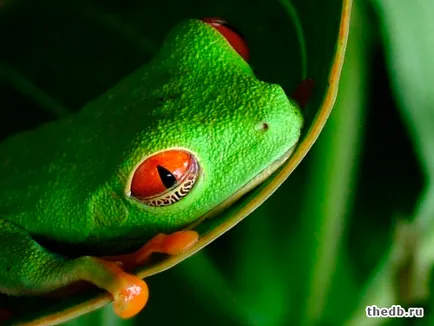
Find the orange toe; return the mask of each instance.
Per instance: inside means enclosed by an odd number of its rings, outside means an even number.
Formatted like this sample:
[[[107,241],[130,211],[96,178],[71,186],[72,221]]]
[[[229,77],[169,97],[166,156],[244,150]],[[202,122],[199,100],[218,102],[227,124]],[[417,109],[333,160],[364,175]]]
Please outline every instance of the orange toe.
[[[124,319],[127,319],[132,317],[139,313],[147,303],[149,295],[148,285],[142,280],[133,275],[128,274],[124,274],[122,282],[123,283],[121,288],[114,296],[113,308],[115,313],[120,317]]]
[[[161,245],[161,251],[170,255],[176,255],[190,248],[198,242],[199,236],[196,231],[186,230],[182,230],[184,231],[179,231],[169,235],[167,237]]]
[[[311,79],[306,79],[300,84],[298,86],[291,96],[299,105],[301,109],[304,109],[307,105],[312,96],[313,91],[314,87],[314,81]]]

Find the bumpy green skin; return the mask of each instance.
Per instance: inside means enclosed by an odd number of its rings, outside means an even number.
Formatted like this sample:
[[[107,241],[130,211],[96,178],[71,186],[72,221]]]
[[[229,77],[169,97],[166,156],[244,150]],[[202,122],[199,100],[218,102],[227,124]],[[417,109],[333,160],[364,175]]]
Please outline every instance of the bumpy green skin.
[[[0,259],[0,292],[20,294],[25,287],[11,279],[31,275],[53,257],[29,238],[40,237],[74,245],[108,248],[142,239],[143,243],[158,232],[172,232],[195,220],[226,199],[286,152],[298,141],[302,124],[302,117],[295,103],[289,100],[280,86],[257,80],[248,64],[243,60],[218,31],[199,20],[189,20],[177,26],[168,36],[162,49],[152,62],[131,74],[107,92],[87,105],[78,113],[28,132],[15,135],[0,145],[0,240],[2,253]],[[177,203],[164,207],[150,207],[129,197],[130,181],[136,167],[148,156],[170,148],[184,148],[195,154],[201,169],[201,175],[191,192]],[[27,260],[30,255],[33,259],[28,268],[18,271],[16,261]],[[264,121],[270,126],[265,132],[258,128]],[[55,279],[64,272],[50,276],[54,287]],[[31,276],[26,282],[37,282]]]

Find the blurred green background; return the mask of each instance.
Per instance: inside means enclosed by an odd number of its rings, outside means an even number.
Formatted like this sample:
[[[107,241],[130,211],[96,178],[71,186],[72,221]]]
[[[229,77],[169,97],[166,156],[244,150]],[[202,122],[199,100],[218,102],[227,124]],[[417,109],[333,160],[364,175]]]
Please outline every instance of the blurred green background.
[[[349,42],[336,105],[327,125],[311,151],[284,185],[262,206],[239,225],[197,254],[170,270],[148,279],[151,295],[147,308],[133,320],[121,321],[112,314],[110,306],[70,322],[66,325],[162,325],[178,323],[196,325],[434,325],[430,301],[430,274],[434,260],[434,173],[434,93],[431,85],[434,78],[434,2],[430,0],[355,0]],[[290,92],[304,73],[294,20],[287,8],[289,1],[168,1],[170,8],[137,1],[67,1],[63,2],[4,0],[0,2],[0,66],[3,77],[0,81],[0,140],[17,131],[31,128],[69,110],[78,110],[86,101],[100,93],[125,74],[153,56],[166,32],[182,17],[223,16],[235,25],[242,25],[252,46],[252,65],[262,79],[280,83]],[[390,306],[394,304],[425,307],[425,318],[418,320],[365,318],[365,305]],[[302,24],[320,39],[327,28],[321,25],[320,15],[340,17],[339,1],[330,2],[329,10],[299,17],[312,17]],[[321,0],[305,0],[304,10],[307,14],[317,10]],[[106,55],[94,50],[103,43]],[[55,25],[62,26],[62,33],[56,33]],[[86,35],[79,46],[76,38]],[[334,54],[317,52],[316,57]],[[308,49],[315,50],[307,38]]]

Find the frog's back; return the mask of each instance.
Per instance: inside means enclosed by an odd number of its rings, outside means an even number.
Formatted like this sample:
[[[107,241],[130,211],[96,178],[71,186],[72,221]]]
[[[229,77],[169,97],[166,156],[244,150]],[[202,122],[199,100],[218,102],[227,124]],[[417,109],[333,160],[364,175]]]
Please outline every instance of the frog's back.
[[[77,207],[82,207],[82,201],[86,200],[90,192],[107,180],[108,175],[115,169],[127,145],[124,140],[132,139],[141,127],[136,121],[146,119],[146,100],[147,88],[145,77],[148,67],[143,66],[120,82],[108,91],[89,103],[79,112],[40,126],[36,129],[14,135],[0,143],[0,215],[11,216],[24,210],[31,210],[41,202],[46,202],[47,197],[51,197],[50,204],[56,201],[66,203],[73,198]],[[142,82],[138,87],[137,83],[139,77]],[[141,110],[135,109],[140,104]]]
[[[59,190],[61,184],[70,184],[69,178],[74,176],[73,170],[77,168],[78,161],[81,157],[80,153],[70,153],[75,146],[73,145],[75,115],[72,115],[61,120],[48,123],[41,126],[34,130],[24,132],[14,135],[0,143],[0,213],[3,217],[10,218],[24,211],[31,211],[45,198],[52,195],[52,191]]]

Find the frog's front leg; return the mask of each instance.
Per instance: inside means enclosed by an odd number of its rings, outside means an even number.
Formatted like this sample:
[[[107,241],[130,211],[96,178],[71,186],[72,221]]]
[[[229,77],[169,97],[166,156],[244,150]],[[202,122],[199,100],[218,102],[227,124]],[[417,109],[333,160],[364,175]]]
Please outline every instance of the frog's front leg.
[[[100,258],[85,256],[74,259],[68,259],[50,252],[35,242],[26,231],[7,221],[0,219],[0,240],[2,251],[0,258],[0,292],[9,295],[17,296],[30,295],[39,295],[51,292],[79,281],[88,281],[112,294],[114,300],[113,308],[120,317],[127,318],[134,316],[144,307],[148,298],[148,288],[145,282],[136,276],[126,273],[122,270],[118,263],[106,261]]]
[[[181,231],[178,231],[171,234],[165,234],[161,233],[157,235],[150,240],[137,251],[133,253],[129,254],[114,256],[109,256],[101,257],[105,260],[116,261],[122,262],[125,269],[130,270],[147,262],[153,253],[161,253],[171,255],[176,255],[187,250],[197,243],[199,236],[196,231],[188,230]]]

